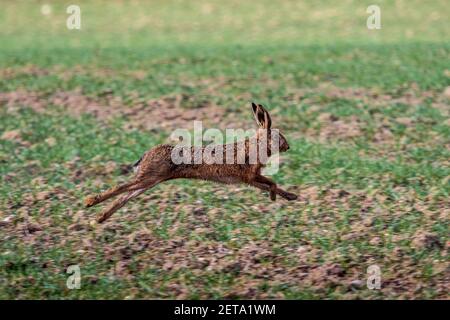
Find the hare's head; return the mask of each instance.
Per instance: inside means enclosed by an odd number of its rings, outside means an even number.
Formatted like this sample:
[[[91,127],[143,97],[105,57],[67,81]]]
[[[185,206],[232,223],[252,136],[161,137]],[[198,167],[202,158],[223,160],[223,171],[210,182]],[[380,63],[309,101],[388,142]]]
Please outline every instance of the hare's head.
[[[272,129],[271,126],[272,123],[271,118],[268,112],[262,105],[258,104],[252,103],[252,108],[255,119],[259,127],[257,133],[258,138],[266,138],[270,146],[271,150],[274,150],[274,146],[271,144],[277,144],[279,152],[284,152],[289,149],[289,145],[286,139],[282,133],[277,129]]]

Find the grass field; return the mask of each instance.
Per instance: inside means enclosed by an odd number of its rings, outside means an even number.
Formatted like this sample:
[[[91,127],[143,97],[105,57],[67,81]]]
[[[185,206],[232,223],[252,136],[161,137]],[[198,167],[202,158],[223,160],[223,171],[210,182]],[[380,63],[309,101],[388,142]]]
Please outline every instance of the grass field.
[[[209,1],[77,1],[81,8],[82,30],[67,30],[65,1],[1,1],[0,14],[0,299],[282,298],[295,299],[408,299],[448,299],[450,280],[449,262],[450,166],[450,26],[447,1],[377,1],[382,13],[382,30],[366,29],[367,4],[357,1],[260,1],[256,3]],[[261,102],[271,111],[275,127],[282,129],[292,148],[282,156],[281,170],[272,178],[299,197],[298,201],[270,200],[267,194],[245,186],[227,186],[204,182],[179,180],[161,185],[139,197],[101,226],[92,223],[101,207],[84,209],[83,197],[129,179],[128,167],[153,145],[167,142],[173,128],[192,127],[192,120],[203,120],[209,127],[254,128],[249,101]],[[81,288],[73,291],[66,288],[68,265],[81,266]],[[369,290],[366,286],[368,266],[377,264],[381,271],[381,290]],[[51,14],[43,15],[40,9],[45,2],[51,5]]]

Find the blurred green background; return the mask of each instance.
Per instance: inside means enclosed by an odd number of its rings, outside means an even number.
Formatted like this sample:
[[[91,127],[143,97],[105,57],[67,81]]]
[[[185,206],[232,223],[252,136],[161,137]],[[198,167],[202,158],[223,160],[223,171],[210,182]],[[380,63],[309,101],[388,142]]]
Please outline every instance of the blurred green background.
[[[302,44],[319,45],[334,43],[397,43],[425,41],[430,42],[448,41],[449,31],[446,1],[378,1],[374,3],[355,1],[284,1],[278,2],[262,0],[255,3],[243,3],[239,1],[170,1],[78,1],[82,14],[82,32],[72,32],[65,27],[67,18],[66,9],[71,3],[63,1],[2,1],[2,29],[1,40],[7,47],[20,48],[26,47],[53,48],[95,48],[159,46],[186,44],[205,45],[298,45]],[[382,29],[375,32],[366,28],[366,21],[369,15],[366,10],[371,3],[380,6],[382,15]],[[51,13],[42,15],[40,5],[51,4]]]

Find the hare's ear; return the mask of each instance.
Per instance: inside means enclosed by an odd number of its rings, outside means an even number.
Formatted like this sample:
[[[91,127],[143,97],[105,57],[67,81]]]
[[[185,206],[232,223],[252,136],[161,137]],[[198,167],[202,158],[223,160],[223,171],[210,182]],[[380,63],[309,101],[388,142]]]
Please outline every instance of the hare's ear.
[[[266,129],[270,129],[271,127],[271,119],[269,113],[264,108],[262,105],[256,105],[256,104],[252,102],[252,108],[255,118],[256,121],[259,126]]]
[[[271,118],[269,112],[261,105],[258,106],[263,110],[264,114],[264,126],[262,126],[266,129],[270,129],[271,127]]]

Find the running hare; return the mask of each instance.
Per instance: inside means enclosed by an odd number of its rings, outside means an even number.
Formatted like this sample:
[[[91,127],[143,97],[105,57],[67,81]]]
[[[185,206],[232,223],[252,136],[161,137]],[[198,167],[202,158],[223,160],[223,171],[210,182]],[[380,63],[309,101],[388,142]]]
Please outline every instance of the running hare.
[[[175,164],[172,157],[176,147],[172,145],[158,145],[146,152],[134,165],[136,174],[132,181],[114,187],[94,196],[88,196],[85,200],[85,204],[88,208],[120,194],[126,193],[113,202],[111,206],[104,210],[97,219],[99,223],[103,222],[131,199],[136,197],[145,191],[164,181],[181,178],[200,179],[230,184],[239,183],[245,183],[265,191],[269,191],[271,200],[276,200],[276,194],[288,200],[296,200],[297,196],[278,187],[276,183],[270,179],[261,175],[261,170],[266,164],[267,160],[272,154],[272,150],[282,152],[288,151],[289,146],[284,136],[276,130],[271,130],[271,117],[262,105],[252,104],[252,109],[257,123],[259,127],[254,136],[231,144],[217,145],[223,153],[222,159],[228,160],[219,163],[209,160],[204,147],[185,147],[192,159],[200,153],[203,157],[201,162]],[[250,161],[251,150],[258,150],[258,156],[260,150],[265,150],[266,158],[257,157],[256,161]],[[226,158],[227,151],[233,151],[231,161]],[[279,149],[274,148],[274,142]]]

